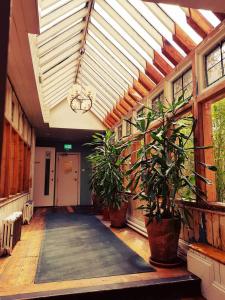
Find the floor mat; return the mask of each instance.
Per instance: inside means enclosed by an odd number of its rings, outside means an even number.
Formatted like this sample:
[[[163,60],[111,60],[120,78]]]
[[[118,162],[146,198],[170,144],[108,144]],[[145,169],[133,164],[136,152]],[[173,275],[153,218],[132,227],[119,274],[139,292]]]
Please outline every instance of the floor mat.
[[[114,235],[113,232],[99,221],[95,216],[75,213],[69,213],[65,211],[58,211],[54,212],[49,212],[46,217],[46,227],[41,249],[36,275],[35,283],[39,283],[70,280],[101,277],[126,274],[130,274],[155,271],[140,256],[133,251]]]

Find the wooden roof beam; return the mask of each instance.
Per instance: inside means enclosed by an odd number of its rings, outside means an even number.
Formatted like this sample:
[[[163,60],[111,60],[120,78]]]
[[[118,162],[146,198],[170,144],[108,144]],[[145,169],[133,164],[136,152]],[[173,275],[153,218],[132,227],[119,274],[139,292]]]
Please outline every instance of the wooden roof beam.
[[[155,83],[146,75],[142,72],[140,70],[139,74],[139,78],[138,79],[141,84],[149,91],[150,91],[155,87]]]
[[[127,93],[124,94],[124,99],[133,107],[135,107],[137,104],[137,102]]]
[[[117,103],[115,108],[124,116],[128,113],[128,110],[124,109],[123,105],[122,107],[120,103]]]
[[[182,61],[183,57],[184,58],[180,53],[167,39],[163,38],[163,43],[162,52],[175,66]]]
[[[154,50],[154,55],[153,64],[159,69],[162,74],[166,76],[167,75],[174,69],[165,61],[161,55],[155,51]]]
[[[189,11],[189,15],[186,16],[187,20],[187,23],[203,38],[205,38],[214,28],[202,14],[198,11],[194,9],[190,8],[187,10]]]
[[[142,97],[146,97],[149,93],[147,89],[137,80],[134,80],[133,87]]]
[[[173,39],[183,50],[186,54],[190,53],[197,45],[196,44],[186,33],[180,26],[175,23],[175,33],[173,35]]]
[[[136,90],[131,87],[129,87],[128,90],[128,94],[138,103],[142,101],[142,97]]]
[[[120,98],[120,102],[119,102],[122,107],[127,110],[127,112],[131,111],[133,107],[123,98]]]
[[[163,78],[163,77],[157,70],[154,66],[147,62],[146,65],[146,69],[145,71],[146,73],[155,84],[158,84]]]

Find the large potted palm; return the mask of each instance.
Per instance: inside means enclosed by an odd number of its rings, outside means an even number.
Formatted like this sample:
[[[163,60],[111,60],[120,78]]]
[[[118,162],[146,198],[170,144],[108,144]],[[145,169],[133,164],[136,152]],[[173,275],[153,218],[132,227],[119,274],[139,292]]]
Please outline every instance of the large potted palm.
[[[124,185],[123,184],[125,174],[122,167],[124,163],[127,158],[123,157],[123,153],[127,146],[127,144],[120,141],[116,142],[114,138],[114,133],[108,130],[107,130],[105,134],[95,133],[91,142],[87,144],[92,147],[93,153],[88,156],[88,159],[92,164],[94,166],[93,171],[91,178],[91,187],[94,187],[96,192],[97,196],[101,198],[103,202],[104,207],[108,208],[111,222],[111,226],[116,227],[124,227],[126,220],[126,213],[128,204],[127,203]]]
[[[138,134],[133,137],[133,141],[141,141],[136,161],[127,173],[131,178],[127,188],[131,187],[135,195],[133,199],[138,199],[143,200],[143,204],[139,208],[144,210],[151,253],[150,262],[159,266],[173,266],[178,263],[177,256],[177,252],[181,221],[188,217],[187,210],[180,210],[177,204],[177,197],[185,198],[185,191],[190,190],[200,197],[204,197],[204,193],[199,190],[195,184],[195,179],[198,178],[206,183],[210,183],[207,179],[194,171],[187,170],[186,162],[189,158],[189,154],[197,147],[190,146],[190,142],[196,123],[193,117],[189,116],[184,116],[177,119],[177,112],[187,101],[180,97],[179,99],[165,105],[159,103],[156,109],[145,108],[146,114],[142,117],[138,118],[133,124],[138,130]],[[217,170],[214,166],[210,166],[200,163],[213,171]],[[136,186],[139,186],[138,192],[135,194]]]

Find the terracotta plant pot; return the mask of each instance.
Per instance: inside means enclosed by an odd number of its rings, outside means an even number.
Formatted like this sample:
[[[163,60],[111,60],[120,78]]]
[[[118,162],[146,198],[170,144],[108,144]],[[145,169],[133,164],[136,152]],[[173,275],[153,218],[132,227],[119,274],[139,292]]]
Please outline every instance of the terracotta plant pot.
[[[105,207],[104,206],[102,210],[103,214],[103,221],[110,221],[109,210],[109,208]]]
[[[113,227],[120,228],[125,226],[126,222],[126,215],[128,207],[128,202],[124,202],[124,200],[121,205],[120,209],[110,208],[109,211],[110,219],[112,228]]]
[[[181,221],[178,219],[163,219],[160,223],[155,220],[147,225],[148,219],[145,220],[148,236],[150,248],[151,253],[150,262],[155,265],[160,267],[173,267],[181,263],[177,257],[177,253],[179,237],[181,225]]]

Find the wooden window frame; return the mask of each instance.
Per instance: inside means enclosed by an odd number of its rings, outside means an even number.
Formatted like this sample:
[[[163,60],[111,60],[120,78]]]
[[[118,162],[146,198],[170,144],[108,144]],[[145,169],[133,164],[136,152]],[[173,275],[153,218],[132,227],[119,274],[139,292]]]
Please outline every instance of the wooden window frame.
[[[123,131],[123,127],[121,123],[118,127],[117,131],[118,135],[118,140],[122,139],[123,134],[122,129]]]
[[[212,49],[208,53],[204,55],[205,69],[206,82],[206,86],[208,87],[214,84],[219,81],[219,80],[225,76],[225,68],[223,64],[223,61],[225,61],[225,56],[223,59],[223,54],[222,50],[223,44],[225,48],[225,39],[221,41]],[[214,68],[217,64],[221,64],[222,76],[217,79],[214,81],[210,83],[209,84],[208,77],[208,71]],[[207,66],[207,57],[215,51],[216,49],[220,49],[220,58],[221,58],[219,62],[218,62],[208,69]]]
[[[193,94],[193,77],[192,66],[190,67],[179,76],[175,79],[174,79],[172,83],[173,93],[173,99],[175,99],[176,95],[177,94],[182,91],[183,95],[185,91],[185,88],[191,84],[192,84],[192,95],[187,97],[187,98],[184,99],[186,100],[190,100],[192,98]],[[184,76],[189,72],[191,71],[192,75],[192,82],[191,80],[188,84],[184,85]],[[182,88],[175,94],[174,88],[174,84],[179,80],[181,79],[182,83]]]

